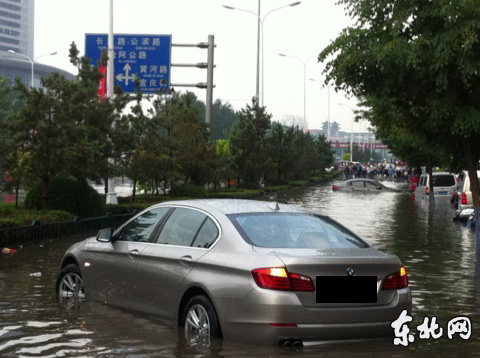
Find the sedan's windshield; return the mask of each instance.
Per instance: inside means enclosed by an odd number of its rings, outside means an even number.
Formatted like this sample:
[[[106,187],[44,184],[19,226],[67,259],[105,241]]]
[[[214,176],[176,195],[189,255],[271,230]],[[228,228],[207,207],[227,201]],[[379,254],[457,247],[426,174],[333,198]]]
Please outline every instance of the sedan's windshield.
[[[254,246],[274,248],[310,248],[319,249],[342,248],[364,248],[369,246],[355,235],[328,217],[307,214],[263,213],[250,213],[246,214],[229,215],[230,218],[245,240]]]

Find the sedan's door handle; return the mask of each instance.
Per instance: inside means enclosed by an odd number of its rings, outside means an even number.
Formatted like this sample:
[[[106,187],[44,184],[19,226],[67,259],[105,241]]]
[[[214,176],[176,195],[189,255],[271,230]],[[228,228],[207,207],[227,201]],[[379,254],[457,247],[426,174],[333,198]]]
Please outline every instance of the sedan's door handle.
[[[179,260],[182,264],[186,266],[190,265],[193,261],[192,257],[189,255],[185,255],[187,256],[183,256],[179,258]]]
[[[133,258],[135,258],[139,255],[139,251],[136,249],[129,251],[129,256]]]

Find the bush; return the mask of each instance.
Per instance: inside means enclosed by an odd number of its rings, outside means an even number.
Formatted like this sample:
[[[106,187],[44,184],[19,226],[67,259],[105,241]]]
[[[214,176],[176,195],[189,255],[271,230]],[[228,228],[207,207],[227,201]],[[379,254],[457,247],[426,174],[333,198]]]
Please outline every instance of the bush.
[[[210,193],[209,197],[212,198],[232,198],[239,199],[252,198],[260,196],[264,194],[264,190],[260,189],[237,189],[233,190],[223,190],[218,192],[214,192]]]
[[[191,184],[180,184],[182,185],[177,185],[173,186],[169,194],[170,196],[175,197],[203,198],[207,196],[207,192],[204,188]]]
[[[9,215],[5,217],[0,217],[0,228],[4,228],[18,226],[22,226],[31,225],[33,220],[38,220],[41,224],[58,222],[69,221],[73,220],[73,214],[63,211],[55,210],[45,211],[47,210],[39,211],[15,210]]]
[[[10,204],[0,203],[0,217],[3,217],[8,216],[12,214],[15,208],[14,209],[14,205]]]
[[[153,205],[152,203],[145,203],[142,202],[138,203],[132,203],[113,205],[107,205],[107,212],[113,215],[120,215],[132,213],[137,213]]]
[[[49,203],[47,209],[54,210],[60,210],[68,212],[83,218],[101,216],[105,214],[105,205],[103,196],[85,182],[82,182],[71,178],[59,177],[52,180],[50,191]],[[42,209],[43,185],[38,182],[28,193],[25,200],[25,208],[35,210]]]
[[[140,202],[145,203],[152,203],[152,205],[161,201],[170,200],[169,197],[167,197],[162,194],[163,195],[151,194],[136,194],[135,198],[135,202],[138,203]],[[118,203],[121,204],[127,204],[131,203],[132,197],[133,196],[128,196],[124,197],[118,197]]]

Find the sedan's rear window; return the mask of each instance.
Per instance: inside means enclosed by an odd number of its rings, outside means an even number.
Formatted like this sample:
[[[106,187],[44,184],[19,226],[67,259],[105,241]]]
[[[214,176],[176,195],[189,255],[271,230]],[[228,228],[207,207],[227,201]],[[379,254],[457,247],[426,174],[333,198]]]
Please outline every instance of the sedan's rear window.
[[[318,249],[341,248],[364,248],[369,246],[354,234],[328,217],[319,216],[310,214],[272,213],[249,213],[229,216],[232,221],[246,241],[255,246],[273,248],[311,248]]]
[[[448,187],[453,186],[457,183],[455,183],[455,179],[453,175],[435,175],[434,174],[432,183],[434,187]]]

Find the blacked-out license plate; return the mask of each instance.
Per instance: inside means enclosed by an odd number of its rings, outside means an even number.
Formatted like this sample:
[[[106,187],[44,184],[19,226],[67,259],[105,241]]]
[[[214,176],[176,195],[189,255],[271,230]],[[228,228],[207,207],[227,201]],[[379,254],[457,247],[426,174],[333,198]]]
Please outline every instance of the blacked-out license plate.
[[[316,303],[377,303],[377,276],[316,276]]]

